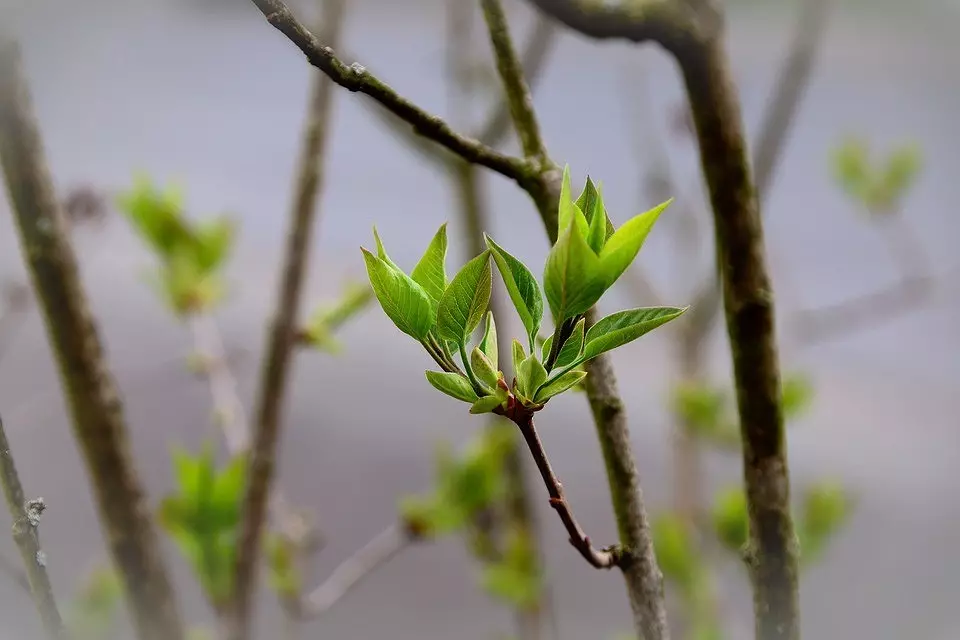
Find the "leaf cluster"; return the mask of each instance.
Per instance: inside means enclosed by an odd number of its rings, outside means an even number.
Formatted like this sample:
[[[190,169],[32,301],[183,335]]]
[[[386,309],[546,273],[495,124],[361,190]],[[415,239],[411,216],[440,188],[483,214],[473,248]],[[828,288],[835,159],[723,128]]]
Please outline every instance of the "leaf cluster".
[[[681,315],[686,309],[673,307],[638,308],[617,312],[587,328],[585,314],[619,278],[636,257],[651,229],[669,201],[631,219],[617,229],[610,221],[602,200],[601,188],[588,179],[577,201],[573,200],[568,166],[564,171],[558,215],[558,239],[549,252],[543,272],[543,290],[527,266],[487,235],[487,250],[469,261],[448,281],[445,262],[447,248],[446,225],[442,225],[409,275],[391,260],[375,228],[376,253],[362,249],[371,285],[383,311],[402,332],[419,341],[441,370],[425,372],[430,384],[445,394],[470,404],[472,413],[507,412],[514,402],[536,412],[551,398],[579,385],[586,375],[582,365],[601,354],[628,343]],[[493,262],[526,332],[525,339],[512,341],[513,380],[509,385],[502,371],[497,346],[495,318],[488,309],[492,292]],[[537,348],[544,311],[544,294],[553,319],[554,333]],[[471,337],[485,319],[483,338],[474,346]]]
[[[136,232],[160,261],[157,271],[151,275],[151,281],[165,301],[179,317],[208,309],[221,299],[223,291],[222,270],[233,247],[236,234],[236,223],[226,216],[206,221],[191,221],[184,213],[182,193],[172,189],[162,190],[156,187],[145,177],[139,177],[131,190],[121,195],[118,200],[119,208]]]

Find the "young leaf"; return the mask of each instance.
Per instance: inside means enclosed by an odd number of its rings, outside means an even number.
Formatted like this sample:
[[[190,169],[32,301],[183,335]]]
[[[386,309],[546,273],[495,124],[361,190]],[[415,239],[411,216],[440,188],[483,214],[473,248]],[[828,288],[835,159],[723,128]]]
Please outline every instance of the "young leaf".
[[[607,287],[611,286],[622,274],[633,261],[660,215],[671,203],[672,203],[671,199],[647,211],[636,216],[625,223],[609,238],[599,254],[602,272]]]
[[[443,294],[447,284],[445,268],[445,260],[447,249],[446,223],[444,223],[436,233],[420,260],[411,272],[411,276],[414,281],[421,285],[434,303],[438,304]]]
[[[496,389],[499,375],[496,369],[483,352],[479,346],[475,347],[471,355],[471,366],[474,373],[477,378],[492,389]]]
[[[554,336],[552,334],[544,340],[541,349],[541,361],[546,362],[552,349],[553,339]]]
[[[420,341],[425,339],[434,322],[430,298],[418,283],[398,269],[392,267],[382,259],[375,256],[365,249],[362,250],[369,278],[375,294],[384,312],[402,332]]]
[[[578,228],[574,225],[564,231],[548,255],[545,268],[544,281],[546,296],[556,323],[560,323],[566,319],[585,312],[599,300],[607,287],[606,282],[599,258],[589,246]]]
[[[392,261],[386,252],[384,246],[376,228],[376,226],[373,227],[373,232],[377,249],[377,256],[393,269],[402,272],[402,269]]]
[[[435,388],[443,393],[457,399],[473,404],[479,399],[468,379],[462,375],[457,373],[442,373],[429,370],[425,372],[427,380]]]
[[[500,247],[491,237],[485,236],[486,242],[491,251],[505,286],[527,332],[528,336],[535,336],[539,330],[543,314],[543,302],[541,293],[538,283],[530,271],[523,263]]]
[[[589,227],[587,235],[587,242],[594,252],[599,253],[603,247],[607,239],[608,222],[601,195],[588,176],[584,190],[577,202],[577,204],[586,217]]]
[[[547,373],[543,365],[537,358],[535,354],[530,354],[521,364],[518,370],[518,385],[523,394],[527,397],[533,399],[537,391],[547,378]]]
[[[583,380],[587,376],[587,371],[573,370],[561,375],[543,385],[535,395],[534,400],[539,403],[545,402],[551,398],[566,391]]]
[[[555,369],[564,367],[576,361],[580,356],[583,349],[584,341],[585,319],[581,319],[576,325],[572,333],[566,340],[561,348],[553,367]]]
[[[496,371],[498,368],[498,347],[496,327],[492,311],[488,311],[485,331],[479,346]]]
[[[479,324],[488,308],[492,289],[490,259],[490,251],[487,250],[467,263],[455,276],[439,301],[437,332],[441,337],[459,346],[465,344],[470,335]]]
[[[600,320],[587,331],[582,359],[587,361],[603,353],[633,341],[656,328],[680,316],[687,308],[661,307],[651,307],[626,310],[615,313]]]
[[[523,346],[520,342],[514,339],[512,343],[512,363],[514,376],[519,376],[520,366],[526,358]]]
[[[470,413],[477,414],[489,413],[495,410],[503,401],[503,399],[496,395],[489,395],[481,398],[474,403],[470,409]]]
[[[566,165],[563,172],[558,214],[558,237],[562,235],[567,228],[572,224],[577,226],[583,236],[586,237],[588,230],[588,224],[584,213],[573,200],[571,188],[570,167]]]

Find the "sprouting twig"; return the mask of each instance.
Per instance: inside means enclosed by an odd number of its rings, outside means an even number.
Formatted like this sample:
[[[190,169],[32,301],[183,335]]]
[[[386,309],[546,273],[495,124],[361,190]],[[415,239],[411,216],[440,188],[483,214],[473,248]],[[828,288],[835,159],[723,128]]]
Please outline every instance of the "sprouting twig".
[[[295,613],[298,618],[309,619],[319,617],[331,608],[366,577],[387,563],[415,542],[416,538],[399,525],[392,525],[373,538],[363,547],[337,567],[324,582],[302,598]]]
[[[43,625],[48,640],[64,640],[67,636],[55,599],[46,566],[45,556],[40,546],[38,528],[40,517],[46,507],[42,498],[26,500],[3,424],[0,417],[0,480],[9,511],[13,520],[12,531],[14,540],[18,548],[25,568],[30,591]]]
[[[440,144],[466,160],[486,167],[522,184],[531,177],[531,168],[526,161],[500,153],[476,140],[457,133],[442,119],[425,111],[400,95],[358,63],[347,66],[335,54],[331,47],[323,43],[298,21],[286,5],[280,0],[252,0],[270,23],[282,33],[305,54],[311,64],[319,69],[338,85],[350,91],[362,93],[372,98],[412,126],[419,134]]]
[[[383,88],[379,83],[371,81],[364,72],[346,69],[327,47],[320,47],[315,37],[299,25],[281,2],[258,0],[257,4],[272,23],[285,33],[307,38],[311,58],[328,78],[316,74],[312,87],[291,212],[278,297],[268,332],[255,413],[255,420],[247,484],[242,503],[238,550],[234,579],[234,594],[228,632],[230,640],[245,640],[251,637],[251,618],[261,540],[270,496],[283,417],[282,413],[292,358],[297,344],[301,295],[316,218],[318,196],[322,186],[324,152],[329,135],[335,81],[348,77],[353,79],[344,86]],[[345,14],[346,0],[327,0],[324,13],[324,40],[337,47]]]
[[[79,269],[46,160],[26,84],[21,72],[19,51],[16,43],[0,39],[0,158],[24,256],[56,359],[73,426],[93,487],[98,512],[115,565],[122,576],[135,629],[140,640],[182,640],[185,631],[147,504],[147,497],[131,456],[126,422],[114,379],[107,367],[106,360],[81,281]]]

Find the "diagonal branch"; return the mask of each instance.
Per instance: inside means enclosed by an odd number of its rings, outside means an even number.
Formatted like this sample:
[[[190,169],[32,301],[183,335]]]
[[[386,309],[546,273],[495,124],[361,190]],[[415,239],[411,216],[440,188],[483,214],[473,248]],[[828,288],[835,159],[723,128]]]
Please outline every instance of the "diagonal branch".
[[[320,67],[330,79],[317,74],[313,83],[294,194],[284,255],[284,262],[275,310],[268,331],[266,352],[262,366],[247,484],[242,504],[237,558],[235,567],[233,600],[227,636],[232,640],[246,640],[252,636],[252,613],[261,543],[275,474],[277,450],[283,418],[282,412],[294,351],[297,343],[302,284],[304,280],[317,214],[317,202],[323,179],[323,158],[330,130],[330,118],[335,88],[330,70],[341,68],[326,48],[320,57],[328,56],[328,68]],[[339,40],[347,0],[327,0],[324,14],[324,39],[336,45]],[[279,24],[298,26],[281,2],[276,4],[272,18],[286,16],[293,22]],[[316,39],[303,28],[298,27],[319,52]],[[258,5],[275,5],[269,1]]]
[[[399,525],[395,524],[385,529],[354,554],[338,566],[325,581],[295,604],[294,614],[300,619],[312,619],[320,616],[330,609],[365,578],[397,556],[416,541],[416,537]]]
[[[527,0],[543,13],[576,32],[591,38],[607,40],[621,39],[636,43],[654,41],[662,44],[686,37],[686,30],[678,27],[678,17],[684,13],[684,3],[671,0],[642,0],[627,2],[604,3],[587,0]]]
[[[532,170],[526,161],[502,154],[476,140],[457,133],[441,118],[427,112],[401,96],[390,87],[357,63],[347,66],[335,54],[332,48],[325,45],[299,22],[282,0],[252,0],[271,24],[282,33],[305,54],[311,64],[320,70],[336,84],[350,91],[362,93],[372,98],[413,127],[417,133],[443,146],[468,161],[484,166],[521,184],[531,178]]]
[[[123,408],[89,306],[61,207],[48,169],[38,128],[21,68],[17,44],[0,39],[0,157],[22,249],[57,364],[73,427],[94,492],[99,518],[110,546],[113,562],[121,573],[134,626],[140,640],[182,640],[185,631],[151,518],[146,493],[133,462]]]
[[[67,634],[56,603],[39,540],[38,527],[40,516],[46,507],[42,498],[26,501],[21,483],[1,418],[0,419],[0,481],[10,514],[13,520],[12,533],[26,571],[27,582],[48,640],[66,640]]]

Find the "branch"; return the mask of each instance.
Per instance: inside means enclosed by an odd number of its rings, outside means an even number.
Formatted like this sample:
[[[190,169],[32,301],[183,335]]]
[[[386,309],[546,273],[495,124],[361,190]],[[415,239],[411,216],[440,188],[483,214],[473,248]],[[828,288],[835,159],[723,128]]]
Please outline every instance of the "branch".
[[[577,521],[566,499],[561,482],[553,471],[534,424],[533,414],[520,408],[515,413],[508,408],[507,414],[518,426],[533,457],[550,497],[550,504],[558,514],[569,536],[569,541],[590,565],[598,569],[609,569],[619,564],[621,557],[618,551],[614,549],[597,550],[592,545],[589,538]]]
[[[332,48],[324,45],[300,23],[281,0],[252,0],[264,15],[268,22],[282,33],[305,54],[310,63],[321,71],[338,85],[350,91],[362,93],[374,99],[384,107],[412,126],[417,133],[445,147],[465,160],[484,166],[521,184],[530,178],[532,170],[527,161],[502,154],[476,140],[457,133],[441,118],[427,112],[401,96],[358,63],[348,66],[336,57]]]
[[[540,166],[545,166],[549,161],[536,114],[534,110],[532,96],[523,75],[523,69],[515,51],[509,31],[505,14],[500,0],[481,0],[481,5],[487,25],[499,75],[503,83],[509,112],[526,158],[535,162]]]
[[[938,286],[948,281],[955,281],[960,271],[955,269],[954,273],[945,278],[931,276],[907,278],[890,287],[827,307],[802,311],[797,313],[791,324],[793,337],[803,346],[828,339],[888,321],[897,316],[908,312],[932,299]]]
[[[753,157],[757,195],[761,203],[766,199],[774,176],[785,149],[785,143],[794,121],[797,109],[809,83],[827,21],[831,0],[802,0],[796,30],[788,54],[784,59],[777,77],[778,81],[764,114]],[[690,315],[687,321],[689,339],[700,343],[709,333],[719,317],[722,303],[719,268],[713,268],[704,278],[694,298]]]
[[[677,19],[684,11],[683,3],[670,0],[643,0],[628,2],[604,3],[587,0],[527,0],[544,14],[549,16],[572,30],[590,38],[608,40],[622,39],[635,43],[653,42],[670,43],[686,36],[685,30],[677,27]]]
[[[66,225],[45,160],[41,140],[22,73],[18,46],[5,40],[0,43],[0,157],[17,226],[21,247],[44,318],[48,337],[55,354],[74,429],[94,490],[94,497],[114,562],[123,579],[135,628],[141,640],[181,640],[185,634],[150,514],[145,491],[133,464],[123,410],[113,378],[107,368],[104,354],[81,281],[76,258],[68,238]]]
[[[19,550],[34,603],[40,616],[46,636],[50,640],[66,640],[67,636],[55,599],[39,540],[38,527],[41,515],[46,507],[42,498],[26,501],[24,493],[1,418],[0,419],[0,480],[9,511],[13,520],[12,531],[14,540]]]
[[[367,576],[386,564],[417,540],[400,525],[392,525],[381,532],[353,555],[338,566],[324,582],[303,598],[296,606],[295,615],[301,619],[312,619],[320,616],[328,611]]]
[[[313,82],[286,243],[284,264],[275,311],[268,332],[266,353],[262,367],[247,485],[241,508],[238,550],[235,570],[233,606],[230,615],[228,637],[232,640],[247,640],[252,634],[251,621],[257,569],[262,537],[276,464],[276,452],[283,420],[282,411],[293,352],[296,345],[301,293],[317,211],[317,201],[323,178],[322,160],[329,133],[334,84],[317,73]],[[324,11],[325,41],[338,44],[347,0],[328,0]],[[335,79],[328,69],[321,68],[329,77]],[[316,40],[304,30],[315,45]]]

